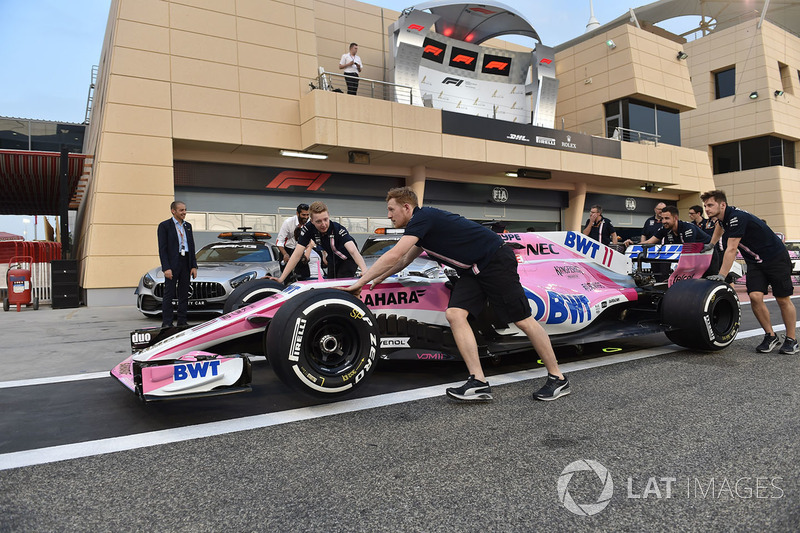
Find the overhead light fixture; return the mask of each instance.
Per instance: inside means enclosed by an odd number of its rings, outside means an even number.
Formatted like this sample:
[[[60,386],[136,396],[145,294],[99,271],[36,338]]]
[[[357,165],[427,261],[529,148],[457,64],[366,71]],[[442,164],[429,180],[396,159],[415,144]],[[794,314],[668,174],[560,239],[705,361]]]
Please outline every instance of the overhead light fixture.
[[[757,91],[754,91],[750,93],[749,98],[752,99],[757,99],[758,97],[759,96]]]
[[[286,150],[280,150],[280,155],[288,157],[304,158],[313,159],[327,159],[328,155],[323,153],[305,152]]]
[[[784,95],[784,91],[782,90],[775,90],[774,95],[776,97],[782,96]]]
[[[640,186],[641,191],[642,190],[649,193],[655,188],[655,184],[653,183],[646,183]]]
[[[349,163],[358,164],[363,164],[367,165],[370,164],[370,155],[368,152],[360,151],[348,151],[348,159]]]
[[[514,178],[518,177],[518,173],[515,171],[507,171],[503,174],[508,177]]]
[[[657,192],[661,192],[663,191],[663,187],[657,187]]]
[[[617,45],[615,43],[612,39],[610,39],[606,41],[606,45],[611,49],[612,49],[616,48]]]
[[[688,54],[681,50],[677,54],[677,59],[680,60],[685,60],[688,58]]]
[[[549,171],[526,169],[521,169],[517,169],[516,176],[520,178],[525,178],[543,180],[548,180],[552,177]]]

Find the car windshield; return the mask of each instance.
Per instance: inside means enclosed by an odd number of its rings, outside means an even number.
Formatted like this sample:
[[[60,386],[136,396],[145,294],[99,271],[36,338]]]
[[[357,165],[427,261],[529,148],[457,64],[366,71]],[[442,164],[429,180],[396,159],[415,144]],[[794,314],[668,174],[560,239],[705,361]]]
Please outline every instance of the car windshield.
[[[216,243],[205,246],[197,252],[196,256],[198,262],[268,262],[273,260],[269,248],[257,244],[235,243]]]
[[[368,240],[362,248],[361,252],[362,256],[370,255],[375,256],[380,256],[390,249],[397,243],[399,239],[392,239],[390,240]]]

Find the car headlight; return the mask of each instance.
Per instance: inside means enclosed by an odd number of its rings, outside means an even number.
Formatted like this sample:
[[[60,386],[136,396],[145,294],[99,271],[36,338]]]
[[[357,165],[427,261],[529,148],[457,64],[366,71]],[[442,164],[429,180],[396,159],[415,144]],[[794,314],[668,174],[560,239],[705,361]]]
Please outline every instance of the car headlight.
[[[258,274],[254,271],[251,271],[231,279],[230,282],[231,287],[235,289],[240,285],[256,278]]]
[[[155,285],[156,283],[154,279],[148,274],[150,273],[146,273],[143,278],[142,280],[144,287],[148,289],[152,289]]]

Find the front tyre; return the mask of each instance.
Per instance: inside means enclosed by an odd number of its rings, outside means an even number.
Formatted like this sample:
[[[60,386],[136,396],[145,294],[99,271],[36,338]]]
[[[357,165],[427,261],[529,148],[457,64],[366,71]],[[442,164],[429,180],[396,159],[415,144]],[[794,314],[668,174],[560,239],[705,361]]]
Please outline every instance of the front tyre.
[[[226,300],[222,311],[226,314],[278,293],[282,292],[285,287],[277,281],[265,279],[257,279],[245,283],[235,289]]]
[[[661,310],[662,322],[669,326],[666,335],[671,341],[684,347],[697,350],[714,351],[720,350],[730,345],[739,331],[741,319],[741,310],[735,290],[729,284],[703,279],[694,279],[678,282],[668,289],[662,301]]]
[[[281,306],[270,323],[265,335],[265,350],[270,364],[280,379],[289,386],[315,396],[328,398],[350,393],[365,382],[376,366],[380,340],[377,322],[370,310],[358,299],[340,290],[332,289],[314,289],[290,299]]]

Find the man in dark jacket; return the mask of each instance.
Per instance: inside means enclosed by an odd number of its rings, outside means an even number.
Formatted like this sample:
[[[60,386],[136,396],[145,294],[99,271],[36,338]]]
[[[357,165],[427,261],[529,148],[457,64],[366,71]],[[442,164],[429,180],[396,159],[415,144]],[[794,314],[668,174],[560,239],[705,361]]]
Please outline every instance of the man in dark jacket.
[[[190,278],[197,278],[197,263],[195,253],[195,245],[191,225],[185,221],[186,213],[186,204],[180,201],[173,201],[170,206],[172,217],[160,223],[158,227],[158,244],[161,267],[165,277],[162,305],[162,327],[168,327],[172,325],[173,315],[173,301],[176,297],[178,302],[177,315],[177,326],[186,325],[190,284]]]

